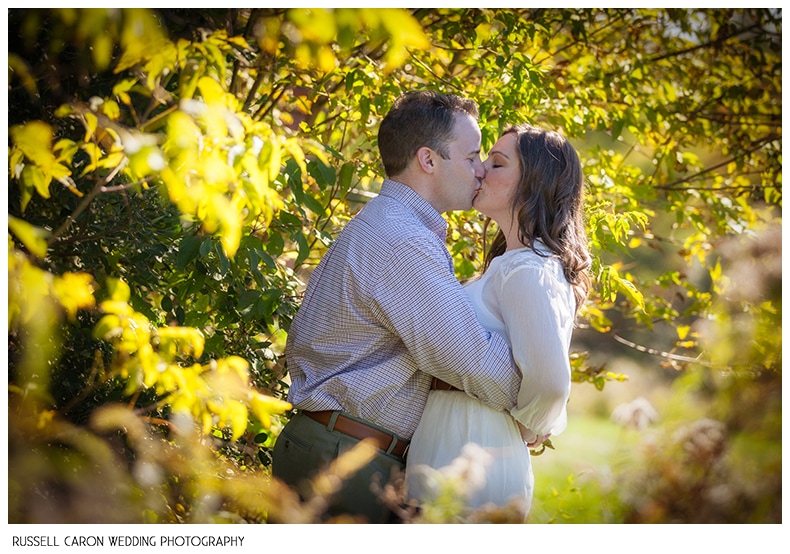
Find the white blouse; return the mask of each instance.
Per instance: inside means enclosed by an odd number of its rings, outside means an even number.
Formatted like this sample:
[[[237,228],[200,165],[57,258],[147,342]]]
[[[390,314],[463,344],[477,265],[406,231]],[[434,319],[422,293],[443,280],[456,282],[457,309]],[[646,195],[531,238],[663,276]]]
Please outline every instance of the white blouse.
[[[541,257],[527,247],[506,252],[492,261],[488,269],[479,277],[465,286],[483,326],[502,335],[510,342],[515,362],[523,374],[516,406],[510,411],[514,418],[537,435],[558,434],[565,429],[567,422],[566,406],[570,392],[571,378],[569,351],[575,316],[575,297],[571,286],[565,278],[560,260],[553,256]]]

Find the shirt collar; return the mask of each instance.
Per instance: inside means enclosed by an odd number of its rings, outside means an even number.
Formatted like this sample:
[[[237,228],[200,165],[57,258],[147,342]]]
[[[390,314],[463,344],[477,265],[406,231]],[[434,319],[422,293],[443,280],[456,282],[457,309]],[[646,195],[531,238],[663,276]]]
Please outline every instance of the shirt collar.
[[[446,240],[448,225],[447,221],[441,215],[429,202],[407,185],[390,179],[385,179],[383,183],[379,194],[393,199],[403,204],[414,212],[427,228],[440,237],[442,241]]]

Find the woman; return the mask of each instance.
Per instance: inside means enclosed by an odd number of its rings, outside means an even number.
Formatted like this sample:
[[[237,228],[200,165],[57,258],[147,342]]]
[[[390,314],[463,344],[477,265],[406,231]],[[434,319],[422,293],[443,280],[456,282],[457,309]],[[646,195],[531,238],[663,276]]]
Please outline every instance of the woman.
[[[498,230],[485,260],[485,273],[465,286],[483,326],[508,338],[515,360],[523,375],[517,404],[509,413],[495,410],[481,402],[436,380],[420,423],[412,439],[405,472],[409,496],[421,503],[435,501],[448,490],[442,488],[452,474],[464,473],[460,481],[470,487],[461,498],[469,511],[488,505],[512,506],[528,516],[534,484],[528,448],[539,446],[547,436],[559,434],[566,427],[566,406],[570,389],[569,349],[575,316],[588,294],[590,260],[583,220],[584,176],[576,150],[560,134],[528,125],[517,125],[507,130],[496,143],[485,163],[486,174],[473,206],[497,224]],[[475,487],[474,471],[464,470],[463,462],[476,451],[486,470]]]

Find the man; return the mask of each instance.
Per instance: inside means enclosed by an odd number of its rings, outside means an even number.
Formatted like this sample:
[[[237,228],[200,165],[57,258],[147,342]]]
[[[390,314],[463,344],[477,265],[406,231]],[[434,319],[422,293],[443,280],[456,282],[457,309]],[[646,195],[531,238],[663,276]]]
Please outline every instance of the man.
[[[481,327],[466,295],[454,275],[452,259],[446,247],[447,224],[441,214],[451,210],[469,210],[485,171],[480,157],[481,137],[474,101],[424,90],[400,96],[380,125],[378,143],[386,178],[379,193],[347,225],[311,275],[302,304],[289,330],[285,354],[292,381],[288,398],[298,411],[279,436],[273,452],[273,475],[296,488],[361,439],[372,438],[381,448],[374,460],[347,481],[327,513],[361,515],[374,524],[394,520],[371,486],[373,478],[384,484],[395,471],[403,470],[408,443],[423,410],[432,381],[461,389],[496,408],[508,409],[514,406],[521,377],[505,340]]]

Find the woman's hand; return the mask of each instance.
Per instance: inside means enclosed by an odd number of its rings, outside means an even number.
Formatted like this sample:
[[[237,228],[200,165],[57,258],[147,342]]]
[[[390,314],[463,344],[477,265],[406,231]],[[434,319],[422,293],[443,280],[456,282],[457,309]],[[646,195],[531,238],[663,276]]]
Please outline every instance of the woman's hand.
[[[528,448],[532,449],[537,448],[546,440],[551,436],[550,434],[540,435],[537,434],[532,431],[519,422],[517,422],[518,427],[522,438]]]
[[[544,442],[550,438],[551,434],[546,434],[544,435],[538,435],[534,441],[527,443],[528,448],[532,449],[536,449],[542,446]]]

